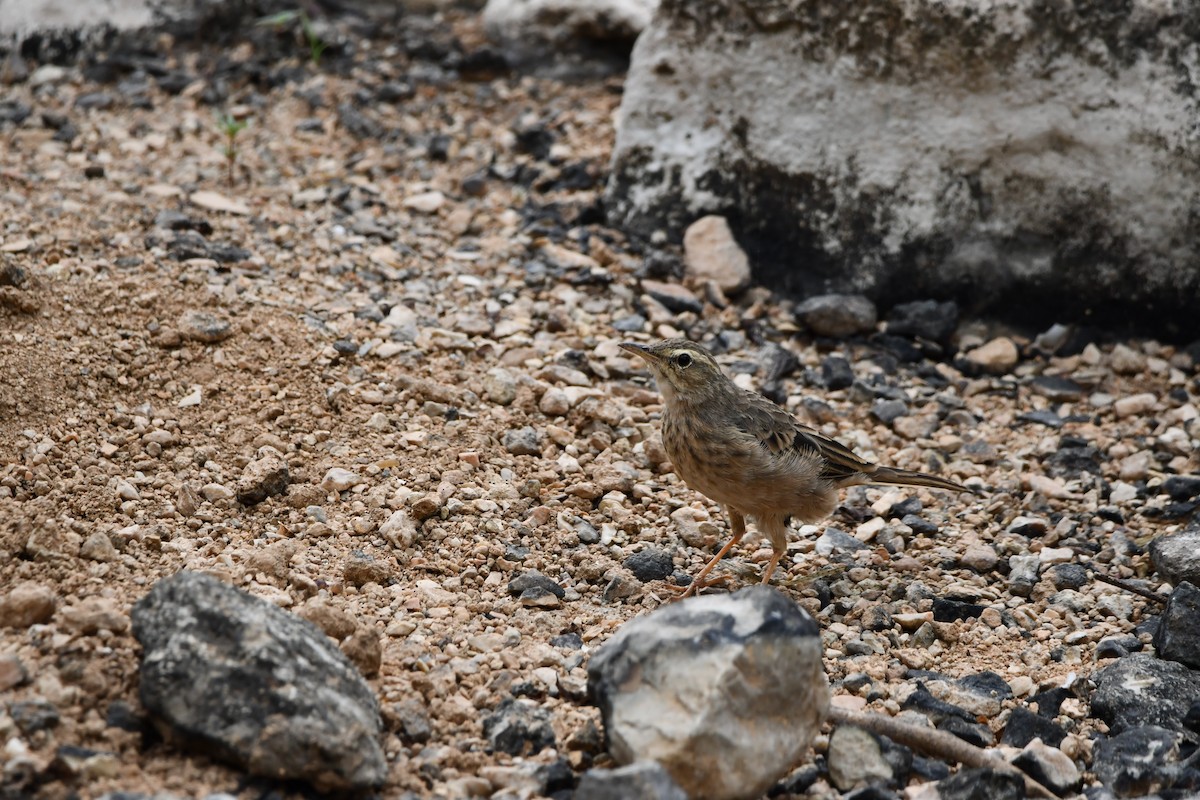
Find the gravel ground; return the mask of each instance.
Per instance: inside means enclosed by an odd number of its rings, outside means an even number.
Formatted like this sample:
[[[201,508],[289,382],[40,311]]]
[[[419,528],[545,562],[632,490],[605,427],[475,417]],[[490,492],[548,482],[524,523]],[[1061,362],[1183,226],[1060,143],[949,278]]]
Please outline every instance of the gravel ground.
[[[949,348],[879,334],[847,340],[815,339],[796,326],[793,302],[756,287],[728,300],[709,286],[679,284],[681,262],[668,248],[651,256],[603,223],[600,203],[621,79],[568,82],[494,73],[476,19],[466,14],[327,53],[319,67],[262,34],[226,51],[181,48],[137,56],[118,69],[38,68],[0,95],[0,571],[0,587],[38,583],[53,602],[22,624],[0,628],[0,655],[15,655],[26,677],[4,699],[49,701],[59,722],[20,732],[0,705],[0,737],[29,748],[37,797],[96,796],[115,789],[196,796],[248,786],[234,769],[174,748],[143,723],[137,693],[139,647],[128,629],[128,609],[154,582],[183,568],[207,572],[334,629],[377,690],[388,726],[389,796],[517,792],[527,764],[566,758],[576,771],[607,762],[585,694],[587,654],[624,622],[673,596],[642,569],[661,550],[675,573],[695,573],[726,532],[719,508],[685,488],[669,469],[657,434],[658,398],[642,369],[615,347],[620,340],[685,335],[708,343],[742,386],[764,387],[820,429],[879,461],[954,477],[978,489],[976,496],[862,487],[849,490],[829,525],[799,530],[777,584],[818,617],[837,704],[898,714],[917,670],[999,673],[1015,692],[985,723],[999,732],[1010,709],[1047,687],[1086,685],[1102,638],[1137,633],[1156,603],[1090,578],[1083,566],[1159,591],[1144,546],[1153,536],[1182,528],[1193,509],[1162,494],[1165,476],[1197,471],[1196,367],[1188,353],[1154,341],[1041,340],[966,322]],[[514,693],[550,710],[557,746],[521,759],[490,751],[480,719]],[[1087,768],[1094,730],[1084,693],[1062,702],[1063,751]],[[268,447],[287,461],[286,489],[250,505],[250,501]],[[49,765],[66,744],[115,755],[82,772]],[[771,552],[764,541],[744,547],[726,564],[741,584]],[[217,112],[243,119],[230,186]],[[514,596],[509,581],[535,569],[557,589]],[[1003,334],[1017,346],[1015,365],[1002,344],[953,358]],[[854,384],[837,382],[841,357],[848,360]],[[820,779],[807,796],[837,794]]]

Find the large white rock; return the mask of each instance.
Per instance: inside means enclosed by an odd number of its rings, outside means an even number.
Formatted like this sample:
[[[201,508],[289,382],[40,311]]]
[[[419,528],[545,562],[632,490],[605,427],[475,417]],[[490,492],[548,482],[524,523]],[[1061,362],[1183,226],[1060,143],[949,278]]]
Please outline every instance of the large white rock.
[[[693,219],[722,213],[753,258],[758,279],[807,294],[830,292],[860,293],[891,303],[932,295],[958,298],[971,312],[983,307],[1026,318],[1092,314],[1093,323],[1109,326],[1135,318],[1170,333],[1192,323],[1192,301],[1200,287],[1200,137],[1196,136],[1200,74],[1200,5],[1133,0],[1126,9],[1100,3],[1043,4],[1020,0],[874,0],[868,3],[665,0],[636,45],[625,89],[607,203],[611,222],[647,235],[661,229],[678,238]]]
[[[689,797],[728,800],[759,797],[800,760],[828,712],[830,692],[821,661],[821,646],[817,624],[799,606],[771,588],[758,586],[727,595],[701,596],[670,605],[628,623],[592,657],[589,666],[589,688],[601,710],[610,752],[619,765],[648,759],[660,763]]]

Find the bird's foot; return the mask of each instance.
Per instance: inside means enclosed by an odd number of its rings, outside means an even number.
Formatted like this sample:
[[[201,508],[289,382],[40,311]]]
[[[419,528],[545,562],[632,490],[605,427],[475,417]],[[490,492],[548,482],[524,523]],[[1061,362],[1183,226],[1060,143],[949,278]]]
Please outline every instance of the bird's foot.
[[[667,589],[678,594],[677,600],[697,595],[702,590],[713,586],[725,584],[734,576],[722,573],[710,578],[698,579],[694,580],[686,586],[680,586],[670,583],[665,584]]]

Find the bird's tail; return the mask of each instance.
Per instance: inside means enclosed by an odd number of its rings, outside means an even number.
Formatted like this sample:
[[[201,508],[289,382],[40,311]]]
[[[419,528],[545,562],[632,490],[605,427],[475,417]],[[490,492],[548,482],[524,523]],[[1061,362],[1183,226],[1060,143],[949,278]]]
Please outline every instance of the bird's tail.
[[[883,466],[879,466],[872,472],[865,475],[865,482],[873,484],[885,484],[922,486],[958,492],[970,492],[970,489],[956,482],[929,474],[898,468]]]

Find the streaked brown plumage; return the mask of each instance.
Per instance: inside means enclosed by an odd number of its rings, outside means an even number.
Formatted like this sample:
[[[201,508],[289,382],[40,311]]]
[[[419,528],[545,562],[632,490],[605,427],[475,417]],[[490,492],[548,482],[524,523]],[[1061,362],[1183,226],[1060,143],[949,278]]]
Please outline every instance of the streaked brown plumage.
[[[836,509],[839,488],[861,484],[893,484],[923,486],[953,491],[968,491],[964,486],[937,476],[875,464],[861,459],[849,449],[797,421],[788,411],[758,394],[740,389],[725,375],[710,354],[700,346],[682,339],[670,339],[647,346],[624,342],[620,347],[644,359],[665,399],[662,421],[663,444],[677,474],[692,488],[724,506],[730,518],[732,538],[702,570],[684,595],[703,589],[707,575],[745,533],[745,517],[751,517],[771,543],[774,553],[763,574],[763,584],[768,582],[787,545],[787,519],[791,516],[804,523],[822,520]]]

